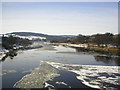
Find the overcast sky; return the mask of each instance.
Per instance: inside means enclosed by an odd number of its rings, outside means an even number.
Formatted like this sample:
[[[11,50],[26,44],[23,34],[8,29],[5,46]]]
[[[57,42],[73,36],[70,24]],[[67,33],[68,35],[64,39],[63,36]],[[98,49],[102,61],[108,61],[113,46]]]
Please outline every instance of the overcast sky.
[[[34,32],[47,34],[56,35],[76,35],[80,34],[89,35],[97,33],[106,33],[104,32],[118,33],[118,3],[116,2],[72,2],[55,2],[57,3],[51,2],[15,2],[6,2],[2,3],[2,30],[0,33],[20,32],[22,31],[27,32]]]

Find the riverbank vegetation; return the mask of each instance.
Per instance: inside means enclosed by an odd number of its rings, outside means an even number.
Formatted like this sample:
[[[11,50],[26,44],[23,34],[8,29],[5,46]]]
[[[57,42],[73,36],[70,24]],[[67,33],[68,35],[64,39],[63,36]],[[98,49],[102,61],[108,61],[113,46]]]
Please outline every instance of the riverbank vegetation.
[[[87,36],[83,35],[79,34],[79,35],[74,37],[70,37],[65,40],[61,41],[52,41],[55,43],[66,43],[66,45],[74,47],[76,47],[81,50],[83,48],[85,48],[85,50],[90,51],[88,50],[93,51],[109,54],[113,54],[118,55],[120,56],[120,40],[119,42],[120,38],[120,34],[115,34],[115,35],[111,33],[104,33],[106,34],[102,34],[86,35]]]
[[[10,50],[8,49],[13,49],[14,46],[17,46],[15,47],[19,46],[23,46],[24,47],[32,44],[32,42],[30,40],[17,37],[15,37],[11,35],[7,37],[3,35],[1,38],[2,38],[2,47],[5,47],[3,48]]]
[[[104,33],[105,34],[100,34],[88,35],[84,35],[80,34],[76,36],[61,36],[62,38],[58,40],[59,39],[53,39],[49,41],[52,43],[58,43],[59,46],[62,43],[66,43],[62,45],[66,45],[68,46],[77,48],[79,52],[80,51],[82,50],[85,51],[93,51],[97,52],[112,55],[110,54],[114,55],[112,54],[119,56],[120,56],[120,34]],[[30,40],[26,38],[15,37],[11,34],[7,37],[3,35],[2,38],[2,47],[4,47],[4,48],[9,50],[15,48],[19,48],[21,47],[25,49],[31,49],[43,47],[39,44],[41,43],[41,40]],[[34,42],[37,42],[39,45],[33,45]],[[48,38],[45,40],[47,41],[43,41],[43,42],[47,42]],[[31,35],[37,35],[33,33],[33,34],[31,33]]]
[[[93,46],[106,47],[110,46],[113,47],[111,46],[115,47],[119,47],[120,45],[120,40],[119,42],[120,38],[120,34],[115,34],[115,35],[111,33],[106,33],[104,34],[100,34],[88,35],[84,35],[80,34],[74,37],[69,37],[63,40],[59,41],[55,40],[57,41],[53,41],[51,42],[60,43],[65,43],[80,44],[88,44],[88,46]]]
[[[0,46],[0,60],[3,61],[4,61],[6,57],[10,56],[10,58],[12,58],[17,55],[16,50],[23,49],[24,49],[28,46],[32,44],[32,40],[31,42],[30,40],[17,37],[11,36],[13,35],[6,36],[2,35],[0,38],[0,43],[1,41]]]

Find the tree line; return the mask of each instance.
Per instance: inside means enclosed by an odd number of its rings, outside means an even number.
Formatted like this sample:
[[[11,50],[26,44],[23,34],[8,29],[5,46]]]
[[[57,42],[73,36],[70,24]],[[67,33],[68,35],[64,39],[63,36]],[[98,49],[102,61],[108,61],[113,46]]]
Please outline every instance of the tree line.
[[[4,35],[0,38],[2,38],[2,47],[4,47],[6,49],[12,49],[14,44],[19,45],[26,46],[32,44],[32,42],[30,40],[17,37],[14,37],[11,35],[7,37],[4,36]]]
[[[110,44],[114,45],[118,47],[120,46],[120,40],[119,42],[120,38],[120,34],[117,34],[115,35],[111,33],[106,33],[104,34],[100,34],[88,35],[84,35],[80,34],[74,37],[70,37],[65,39],[61,41],[54,41],[57,42],[66,43],[81,44],[85,44],[83,43],[89,44],[93,44],[99,46],[104,45],[106,48],[108,44]]]

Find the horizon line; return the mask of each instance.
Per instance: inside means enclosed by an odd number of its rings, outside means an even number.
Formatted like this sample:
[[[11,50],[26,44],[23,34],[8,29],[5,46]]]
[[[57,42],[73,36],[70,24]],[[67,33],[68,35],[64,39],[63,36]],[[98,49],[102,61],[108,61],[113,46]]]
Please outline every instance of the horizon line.
[[[116,35],[116,34],[120,34],[119,32],[118,33],[112,33],[112,32],[104,32],[104,33],[100,33],[99,31],[98,33],[92,33],[92,34],[82,34],[82,33],[78,33],[78,34],[48,34],[48,33],[33,32],[31,31],[29,32],[29,31],[27,32],[26,31],[15,31],[15,32],[14,31],[13,32],[3,33],[2,34],[11,34],[11,33],[15,33],[18,32],[18,33],[21,33],[22,32],[22,33],[37,33],[37,34],[44,34],[44,35],[55,35],[55,36],[60,36],[60,35],[74,35],[75,36],[79,35],[79,34],[81,34],[81,35],[88,35],[89,36],[89,35],[95,35],[95,34],[105,34],[105,33],[111,33],[111,34]],[[1,33],[0,34],[1,34]]]

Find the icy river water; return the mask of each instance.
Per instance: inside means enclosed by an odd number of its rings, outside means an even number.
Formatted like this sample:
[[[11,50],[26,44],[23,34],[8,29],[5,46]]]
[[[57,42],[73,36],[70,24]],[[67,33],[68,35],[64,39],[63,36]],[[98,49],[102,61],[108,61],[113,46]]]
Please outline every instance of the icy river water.
[[[77,53],[76,49],[68,47],[58,46],[52,46],[55,48],[48,48],[50,47],[43,49],[45,48],[34,49],[30,50],[18,51],[18,52],[17,56],[13,57],[13,59],[12,59],[9,57],[7,57],[2,63],[1,61],[3,73],[2,78],[2,87],[5,88],[12,88],[14,84],[18,81],[24,76],[27,74],[29,74],[31,70],[32,70],[40,65],[40,61],[46,61],[59,63],[66,64],[70,64],[85,65],[89,65],[106,66],[119,66],[120,64],[120,63],[119,59],[114,57],[114,58],[100,56],[96,56],[88,54],[83,54]],[[61,77],[55,78],[54,80],[55,82],[60,81],[65,82],[70,86],[68,87],[79,88],[87,88],[87,86],[81,83],[80,80],[79,80],[75,78],[76,74],[72,72],[64,71],[60,71]],[[55,87],[62,87],[64,88],[69,86],[62,85],[58,85],[51,81],[48,83],[50,83],[57,86]]]

